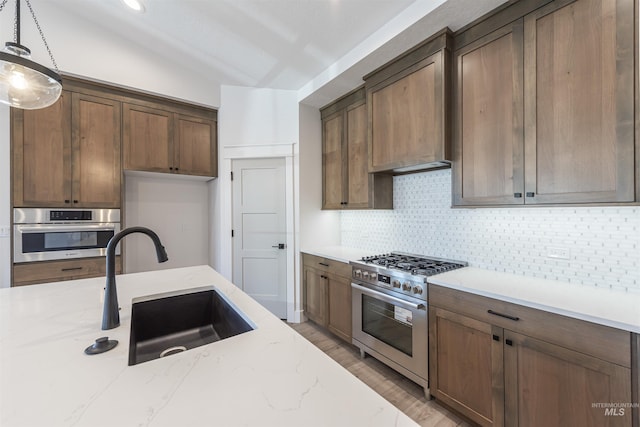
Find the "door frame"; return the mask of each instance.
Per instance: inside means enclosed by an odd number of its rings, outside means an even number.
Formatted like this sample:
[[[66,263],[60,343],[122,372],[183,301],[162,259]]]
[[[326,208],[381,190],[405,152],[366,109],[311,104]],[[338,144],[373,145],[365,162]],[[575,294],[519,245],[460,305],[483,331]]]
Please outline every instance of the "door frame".
[[[228,248],[221,256],[222,265],[227,267],[220,273],[229,278],[233,278],[233,243],[230,231],[233,227],[232,183],[230,177],[233,160],[283,158],[285,162],[285,182],[286,260],[286,288],[287,322],[300,322],[300,313],[296,314],[296,308],[300,305],[295,300],[295,254],[296,250],[295,237],[294,157],[295,157],[296,144],[273,144],[271,145],[258,145],[226,146],[223,151],[222,168],[222,181],[220,186],[222,206],[229,207],[221,210],[221,232],[222,248]]]

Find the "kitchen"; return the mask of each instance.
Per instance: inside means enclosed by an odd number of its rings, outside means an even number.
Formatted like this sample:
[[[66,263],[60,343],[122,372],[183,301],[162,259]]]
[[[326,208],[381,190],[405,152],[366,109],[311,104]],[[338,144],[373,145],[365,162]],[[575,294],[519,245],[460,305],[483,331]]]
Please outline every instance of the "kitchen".
[[[257,90],[235,87],[221,87],[219,104],[202,98],[202,92],[193,88],[192,93],[174,94],[140,81],[135,76],[119,79],[101,74],[101,70],[92,70],[88,61],[79,65],[76,73],[106,80],[119,80],[124,84],[220,107],[220,144],[227,145],[277,144],[300,141],[299,205],[299,249],[338,244],[362,248],[373,253],[397,250],[468,261],[473,266],[523,275],[540,277],[587,286],[598,286],[604,282],[621,291],[638,289],[638,208],[633,206],[579,207],[512,209],[451,209],[451,170],[442,170],[394,177],[394,211],[320,211],[320,126],[316,109],[298,103],[311,89],[304,89],[298,94],[289,91]],[[227,214],[221,210],[214,210],[210,234],[223,237],[215,240],[210,253],[210,263],[225,276],[231,277],[229,252],[224,249],[231,246]],[[223,168],[219,179],[206,186],[198,184],[182,185],[208,195],[210,206],[227,205],[223,188],[227,179]],[[250,115],[251,102],[268,105],[271,100],[281,102],[280,115]],[[161,185],[142,176],[137,183],[149,186],[148,194],[154,194]],[[9,212],[4,212],[3,224],[10,224]],[[251,124],[251,132],[240,133],[245,124]],[[6,183],[4,200],[9,200],[8,177]],[[326,103],[344,93],[336,90]],[[7,239],[2,238],[3,250],[9,251]],[[156,268],[154,259],[142,268]],[[256,141],[264,135],[270,135],[269,141]],[[602,264],[615,265],[620,268],[601,268]],[[52,16],[60,16],[60,11],[50,10]],[[224,114],[234,123],[225,122]],[[176,212],[166,212],[169,219]],[[288,121],[299,124],[292,127]],[[2,269],[6,278],[8,270]]]

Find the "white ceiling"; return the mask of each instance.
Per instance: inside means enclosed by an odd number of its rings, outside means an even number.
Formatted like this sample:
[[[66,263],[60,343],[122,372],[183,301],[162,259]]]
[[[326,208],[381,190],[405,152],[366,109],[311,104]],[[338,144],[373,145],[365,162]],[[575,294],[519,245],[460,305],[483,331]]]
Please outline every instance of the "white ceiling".
[[[506,0],[144,0],[146,11],[142,14],[131,11],[119,0],[31,0],[45,33],[56,24],[38,13],[38,8],[56,7],[57,11],[80,21],[77,27],[66,25],[64,31],[75,32],[75,38],[91,38],[87,31],[95,31],[94,38],[111,34],[118,43],[128,44],[156,58],[158,62],[169,61],[173,67],[179,66],[191,75],[204,76],[209,81],[227,85],[293,90],[300,91],[300,100],[318,107],[362,83],[361,77],[398,54],[446,26],[456,30]],[[104,67],[113,66],[114,57],[105,54],[105,58],[91,57],[91,61],[105,61]],[[56,40],[51,39],[49,43],[56,56]],[[29,19],[27,8],[23,7],[23,21]],[[65,64],[60,63],[60,68],[65,71]],[[54,37],[61,31],[55,28]]]

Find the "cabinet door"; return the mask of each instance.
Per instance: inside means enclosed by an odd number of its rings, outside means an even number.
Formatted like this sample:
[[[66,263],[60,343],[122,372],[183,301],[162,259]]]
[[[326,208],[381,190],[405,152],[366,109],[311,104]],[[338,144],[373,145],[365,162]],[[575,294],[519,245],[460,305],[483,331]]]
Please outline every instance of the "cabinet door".
[[[524,196],[524,165],[523,150],[524,144],[523,121],[523,34],[522,19],[454,52],[455,80],[455,105],[453,151],[453,205],[490,205],[523,204]]]
[[[554,2],[525,17],[525,120],[526,204],[548,203],[626,202],[634,200],[634,41],[634,0],[579,0],[568,4],[564,2]]]
[[[323,121],[323,154],[322,158],[323,164],[323,209],[338,209],[342,208],[345,201],[344,189],[343,152],[344,116],[344,112],[340,111],[334,115],[329,117]]]
[[[305,267],[304,272],[304,307],[305,315],[316,323],[323,326],[327,326],[327,279],[323,272],[311,268]]]
[[[13,168],[13,194],[14,206],[53,207],[71,206],[71,194],[71,93],[64,90],[59,100],[50,107],[34,110],[11,109],[12,118]]]
[[[370,207],[370,193],[369,183],[370,177],[368,172],[367,121],[367,114],[366,103],[348,109],[346,114],[347,120],[346,145],[347,151],[346,157],[347,161],[347,208],[365,208]]]
[[[174,165],[173,126],[173,113],[159,109],[124,103],[123,108],[123,135],[124,169],[167,173],[173,171]]]
[[[175,165],[175,170],[182,174],[209,176],[217,176],[217,158],[216,131],[215,122],[209,120],[193,117],[181,115],[175,115],[175,134],[174,145],[176,162]]]
[[[73,93],[72,113],[73,133],[72,139],[73,179],[72,184],[73,204],[77,207],[94,207],[119,208],[121,197],[121,127],[121,105],[118,101],[77,93]]]
[[[445,90],[443,64],[444,52],[438,52],[419,63],[419,67],[413,67],[406,72],[399,74],[396,81],[378,89],[374,89],[370,94],[371,110],[370,159],[369,171],[384,171],[416,165],[444,159],[445,130],[444,125],[445,109]]]
[[[508,331],[504,331],[505,343],[504,350],[505,372],[506,424],[512,426],[580,427],[631,426],[631,408],[607,409],[596,404],[621,403],[630,403],[631,399],[630,369],[581,353]]]
[[[329,295],[328,312],[328,327],[332,332],[351,344],[352,332],[352,314],[351,282],[350,278],[346,278],[332,275],[328,277],[328,291]]]
[[[432,395],[482,426],[504,426],[503,352],[501,339],[502,329],[468,317],[432,306],[429,312],[430,331],[429,342],[430,386]]]

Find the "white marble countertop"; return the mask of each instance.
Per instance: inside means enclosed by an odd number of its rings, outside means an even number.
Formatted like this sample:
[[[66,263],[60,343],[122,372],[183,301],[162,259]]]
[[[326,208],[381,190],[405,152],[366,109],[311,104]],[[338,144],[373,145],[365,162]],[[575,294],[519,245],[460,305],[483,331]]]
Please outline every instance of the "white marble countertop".
[[[101,298],[104,278],[89,279],[0,290],[0,425],[4,427],[25,426],[205,426],[416,426],[413,421],[208,266],[185,268],[116,276],[121,310],[121,327],[108,331],[100,331],[102,309]],[[128,360],[131,299],[135,297],[214,284],[257,326],[256,330],[161,359],[128,367]],[[116,349],[100,355],[87,356],[82,351],[97,338],[106,335],[120,342]]]
[[[301,250],[301,252],[331,259],[339,262],[348,263],[352,260],[358,260],[365,256],[375,255],[377,253],[361,249],[342,246],[326,246],[322,247],[309,248]]]
[[[468,267],[429,277],[427,282],[480,295],[579,319],[640,334],[640,292],[626,292],[523,276],[469,267]]]

